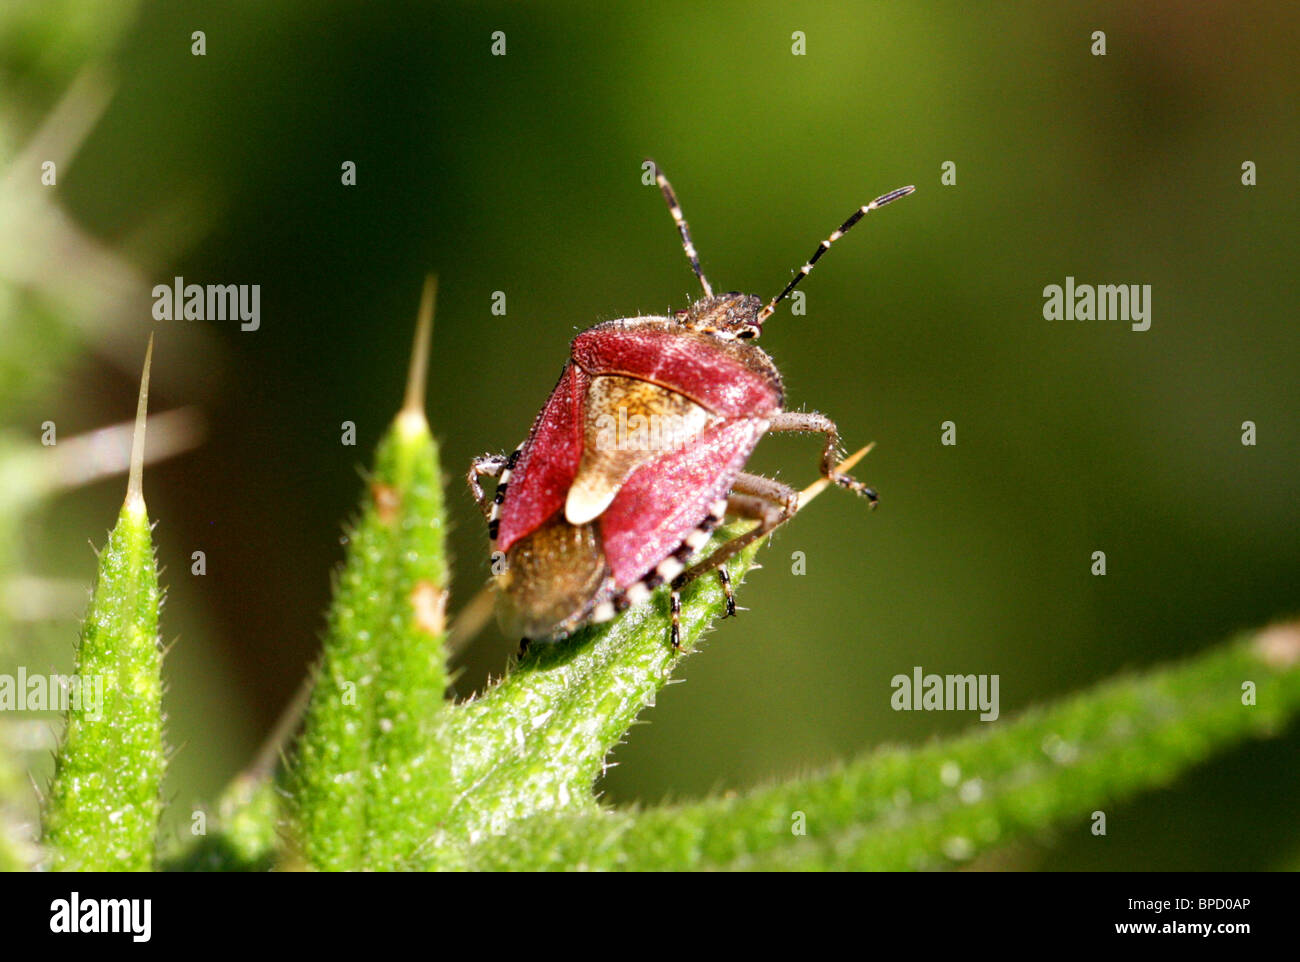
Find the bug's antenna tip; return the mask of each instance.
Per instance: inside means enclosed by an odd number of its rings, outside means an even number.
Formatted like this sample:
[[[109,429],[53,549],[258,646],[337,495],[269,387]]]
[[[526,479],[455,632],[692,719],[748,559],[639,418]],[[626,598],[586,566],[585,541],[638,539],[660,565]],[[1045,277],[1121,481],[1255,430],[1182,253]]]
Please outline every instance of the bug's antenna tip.
[[[422,418],[427,384],[428,365],[437,286],[437,274],[429,273],[426,277],[419,310],[410,363],[406,393],[402,413],[406,415],[417,415]]]
[[[154,336],[150,333],[141,379],[132,447],[130,458],[126,503],[134,509],[144,511],[144,503],[142,489],[149,382]]]
[[[689,226],[686,221],[674,191],[668,180],[652,159],[646,157],[646,162],[652,166],[654,176],[679,233],[683,248],[691,267],[702,287],[705,297],[713,297],[713,290],[702,269],[697,251],[692,241]]]
[[[874,202],[874,206],[879,207],[911,194],[917,191],[915,185],[910,185],[896,189],[879,198]]]
[[[837,241],[852,228],[867,214],[914,192],[915,186],[909,185],[880,196],[855,211],[843,224],[820,244],[806,263],[799,269],[783,290],[769,301],[760,311],[756,321],[761,324],[774,313],[777,306],[791,294],[798,285],[811,271],[821,256]]]

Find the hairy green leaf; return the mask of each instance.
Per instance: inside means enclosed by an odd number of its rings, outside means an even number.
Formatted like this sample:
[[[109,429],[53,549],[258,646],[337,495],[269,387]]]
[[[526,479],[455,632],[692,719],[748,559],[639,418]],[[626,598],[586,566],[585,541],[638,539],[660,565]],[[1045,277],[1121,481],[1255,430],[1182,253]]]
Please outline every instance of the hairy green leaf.
[[[45,823],[45,833],[55,868],[77,870],[146,870],[153,867],[156,830],[161,810],[160,789],[164,768],[161,653],[159,645],[160,593],[150,525],[141,489],[151,339],[142,380],[127,499],[99,559],[97,582],[81,633],[74,678],[81,690],[70,710],[55,768]]]
[[[450,760],[440,731],[446,687],[444,608],[447,594],[442,487],[436,444],[423,414],[423,366],[432,314],[432,287],[427,289],[406,405],[380,442],[360,519],[349,532],[347,558],[336,584],[321,663],[291,775],[295,840],[307,865],[321,869],[390,869],[410,867],[420,857],[450,796]]]
[[[1047,709],[1031,711],[1016,721],[981,726],[972,733],[917,749],[885,748],[839,769],[726,798],[640,811],[539,815],[475,847],[472,865],[484,869],[576,868],[646,870],[721,869],[922,869],[958,865],[991,848],[1063,823],[1087,833],[1092,813],[1169,782],[1211,755],[1247,738],[1276,734],[1300,712],[1300,624],[1294,623],[1247,634],[1177,665],[1109,681]]]
[[[474,843],[509,830],[514,823],[543,811],[596,811],[593,784],[603,771],[608,753],[624,736],[642,710],[654,704],[655,697],[710,624],[725,611],[724,594],[716,577],[703,577],[682,590],[682,653],[674,652],[670,644],[670,618],[667,588],[658,590],[649,603],[629,610],[615,621],[584,629],[562,642],[535,645],[517,668],[478,699],[456,707],[449,727],[456,795],[441,836],[442,844]],[[733,583],[738,586],[754,560],[756,542],[727,564]],[[727,527],[705,550],[709,550],[738,531]]]

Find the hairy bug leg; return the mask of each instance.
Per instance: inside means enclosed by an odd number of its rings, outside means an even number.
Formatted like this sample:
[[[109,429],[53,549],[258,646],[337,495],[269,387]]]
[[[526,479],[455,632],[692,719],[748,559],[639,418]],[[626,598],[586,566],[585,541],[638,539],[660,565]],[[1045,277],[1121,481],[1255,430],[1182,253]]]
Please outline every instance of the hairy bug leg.
[[[481,511],[487,516],[491,510],[488,499],[480,484],[480,479],[484,477],[497,478],[506,467],[507,458],[502,455],[485,454],[474,458],[466,479],[472,494]]]
[[[670,594],[671,632],[670,639],[674,651],[680,651],[680,619],[681,603],[680,594],[677,588],[672,587]]]
[[[765,535],[795,515],[799,504],[799,492],[780,482],[757,475],[741,473],[736,478],[726,504],[727,513],[738,517],[753,519],[758,522],[754,527],[722,544],[710,555],[676,577],[672,582],[673,599],[677,599],[678,592],[695,579],[712,571],[718,571],[727,600],[727,615],[734,615],[736,610],[729,576],[723,567],[724,563],[755,540]],[[677,617],[675,613],[673,635],[674,639],[678,639]],[[673,607],[676,613],[681,604],[678,599]]]
[[[813,412],[781,412],[771,417],[769,432],[791,432],[822,433],[826,439],[819,466],[821,476],[842,487],[866,498],[872,508],[876,507],[878,496],[875,490],[850,475],[835,471],[840,445],[840,439],[837,427],[827,416]]]
[[[800,493],[787,485],[769,478],[743,472],[737,475],[727,502],[727,513],[737,517],[756,520],[758,524],[721,545],[710,555],[674,579],[675,587],[681,587],[700,576],[714,570],[720,570],[724,563],[755,540],[765,535],[794,516],[798,509]]]
[[[511,473],[520,455],[520,449],[516,448],[508,457],[500,455],[484,455],[474,458],[467,476],[467,482],[472,494],[488,522],[489,536],[492,541],[496,541],[501,508],[507,491]],[[488,499],[479,482],[481,477],[492,477],[499,479],[492,499]]]

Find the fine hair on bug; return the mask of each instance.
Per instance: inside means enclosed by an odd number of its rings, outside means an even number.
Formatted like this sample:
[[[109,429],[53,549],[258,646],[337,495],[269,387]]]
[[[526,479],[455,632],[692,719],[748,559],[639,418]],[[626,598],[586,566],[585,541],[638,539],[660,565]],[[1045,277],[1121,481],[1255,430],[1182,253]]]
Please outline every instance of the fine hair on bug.
[[[645,602],[656,588],[668,584],[673,649],[681,647],[680,590],[698,577],[715,572],[723,588],[728,616],[737,610],[724,562],[795,515],[800,493],[784,483],[742,470],[760,438],[770,432],[818,433],[824,441],[818,465],[821,478],[876,503],[876,491],[836,467],[841,438],[833,420],[819,413],[786,411],[784,386],[774,362],[756,343],[764,323],[807,276],[825,252],[867,214],[915,191],[913,186],[899,188],[860,206],[818,246],[782,290],[767,302],[741,292],[713,293],[672,185],[651,160],[650,165],[704,296],[671,316],[641,316],[601,322],[574,337],[559,380],[524,441],[509,455],[489,454],[473,459],[466,481],[486,520],[493,553],[506,563],[496,578],[502,624],[522,637],[521,654],[531,640],[563,638],[581,625],[609,620],[627,608]],[[713,533],[729,516],[757,523],[697,559]],[[490,497],[480,485],[484,477],[497,479]]]

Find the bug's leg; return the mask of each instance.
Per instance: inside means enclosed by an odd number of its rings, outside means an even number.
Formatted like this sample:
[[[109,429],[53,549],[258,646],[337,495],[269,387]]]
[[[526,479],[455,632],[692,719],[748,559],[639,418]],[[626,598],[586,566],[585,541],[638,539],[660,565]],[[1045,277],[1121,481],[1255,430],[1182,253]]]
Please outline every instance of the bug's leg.
[[[466,479],[472,494],[488,522],[490,540],[496,541],[500,510],[505,497],[511,475],[522,449],[522,444],[507,457],[499,455],[485,455],[474,458]],[[491,499],[487,497],[478,480],[483,476],[499,478],[494,494]]]
[[[671,632],[670,639],[674,651],[680,651],[681,646],[680,639],[680,617],[681,605],[680,594],[676,587],[672,587],[670,593]]]
[[[799,492],[783,483],[757,475],[742,473],[733,481],[732,492],[726,502],[726,512],[744,518],[751,518],[758,522],[755,526],[720,545],[713,553],[677,576],[672,582],[674,589],[679,589],[697,578],[714,570],[721,570],[725,562],[755,541],[794,516],[799,507]],[[729,591],[729,576],[724,590],[728,590],[729,613],[734,613],[734,604]]]
[[[484,477],[498,477],[505,468],[507,460],[505,456],[499,455],[486,454],[473,458],[466,480],[472,495],[486,518],[489,512],[489,500],[480,483],[480,479]]]
[[[718,577],[726,600],[726,610],[723,617],[734,617],[736,613],[735,597],[730,578],[725,566],[720,566],[717,570]]]
[[[525,657],[531,645],[531,639],[525,637],[521,639],[516,657],[516,661],[522,661]]]
[[[874,489],[847,474],[836,471],[840,447],[840,439],[837,427],[833,421],[824,415],[814,412],[781,412],[771,417],[769,431],[820,433],[826,437],[819,467],[821,476],[835,484],[866,498],[873,509],[878,503],[878,495]]]

